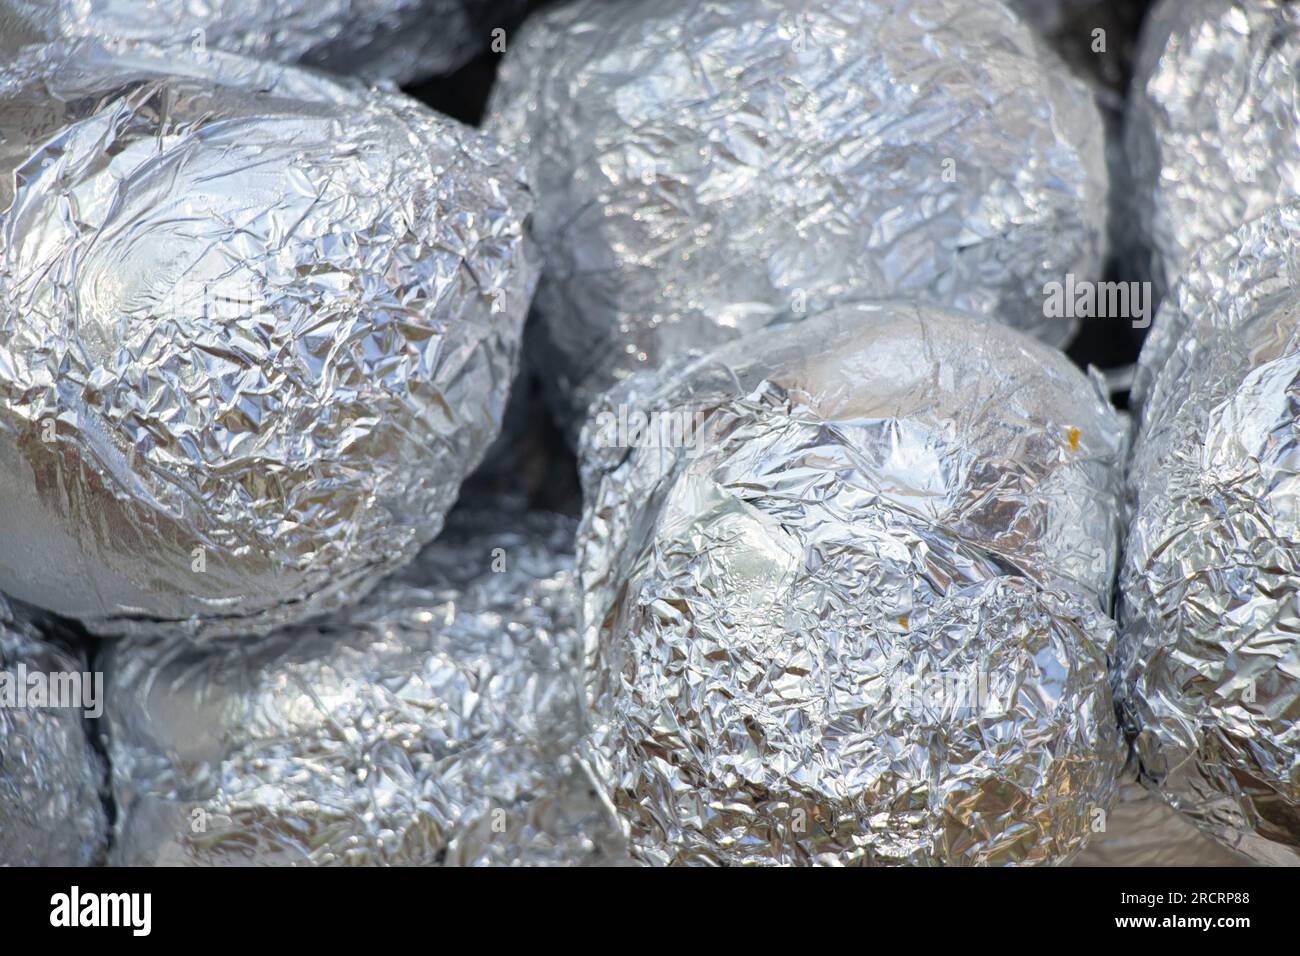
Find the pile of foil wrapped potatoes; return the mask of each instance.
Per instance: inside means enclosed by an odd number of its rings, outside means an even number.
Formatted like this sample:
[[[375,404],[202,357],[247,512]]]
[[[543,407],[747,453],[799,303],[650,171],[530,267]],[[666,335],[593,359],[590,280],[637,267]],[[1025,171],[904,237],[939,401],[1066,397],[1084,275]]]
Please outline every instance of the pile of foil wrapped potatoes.
[[[0,0],[0,864],[145,865],[1142,865],[1300,864],[1300,85],[1300,3],[1283,0],[331,0]],[[487,64],[481,100],[455,120],[421,101],[444,105]]]

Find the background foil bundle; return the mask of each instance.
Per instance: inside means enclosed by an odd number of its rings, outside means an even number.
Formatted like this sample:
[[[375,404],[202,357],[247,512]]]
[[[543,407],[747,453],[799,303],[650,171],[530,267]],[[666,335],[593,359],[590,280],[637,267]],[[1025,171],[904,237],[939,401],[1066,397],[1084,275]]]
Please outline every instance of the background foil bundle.
[[[730,345],[670,376],[638,375],[608,394],[583,433],[583,476],[587,505],[579,535],[587,691],[596,717],[587,756],[629,831],[635,856],[652,863],[1000,864],[1061,862],[1084,844],[1096,813],[1108,809],[1123,760],[1107,673],[1115,629],[1106,614],[1117,556],[1124,426],[1096,388],[1060,354],[1009,329],[910,305],[884,304],[845,308]]]
[[[1278,208],[1197,252],[1168,298],[1143,356],[1143,421],[1130,471],[1136,506],[1122,575],[1123,623],[1120,662],[1125,678],[1125,708],[1145,781],[1228,845],[1265,864],[1300,863],[1300,646],[1296,612],[1300,583],[1300,487],[1295,476],[1300,455],[1300,276],[1295,236],[1300,235],[1300,205]]]
[[[1294,76],[1300,57],[1300,5],[1257,0],[1167,0],[1152,11],[1145,22],[1128,109],[1126,147],[1134,183],[1132,203],[1135,255],[1150,253],[1149,272],[1161,291],[1173,285],[1190,253],[1278,203],[1300,198],[1300,150],[1296,146],[1300,105]]]
[[[782,318],[796,317],[849,298],[919,295],[1017,326],[1058,344],[1071,337],[1072,323],[1043,316],[1043,285],[1068,273],[1095,278],[1103,257],[1107,182],[1101,121],[1092,96],[1018,19],[1000,5],[940,0],[918,5],[872,0],[738,0],[703,4],[682,0],[640,0],[624,3],[578,2],[529,19],[509,50],[492,95],[490,123],[509,141],[528,142],[538,193],[537,234],[547,262],[536,305],[543,321],[537,352],[567,426],[574,431],[593,397],[615,380],[693,348],[709,348]]]
[[[103,761],[91,744],[84,708],[36,706],[24,690],[23,707],[0,701],[0,866],[83,866],[101,863],[107,841],[107,822],[101,797],[105,771]],[[83,674],[88,670],[85,657],[40,638],[33,626],[15,618],[5,599],[0,596],[0,671],[12,693],[34,673],[45,679],[61,674]]]
[[[303,619],[356,598],[435,535],[463,480],[497,433],[536,271],[523,229],[532,204],[515,160],[494,142],[401,96],[336,84],[319,74],[213,53],[189,59],[146,48],[79,44],[28,49],[0,75],[0,588],[23,600],[85,621],[92,630],[245,635]]]
[[[134,640],[115,644],[109,654],[110,754],[119,815],[112,861],[118,864],[571,864],[595,862],[618,843],[570,751],[580,732],[572,555],[573,520],[536,512],[525,515],[480,509],[456,512],[443,536],[358,606],[319,623],[252,642],[198,649]]]
[[[403,83],[425,76],[453,71],[489,45],[494,28],[503,28],[524,9],[525,0],[203,0],[199,3],[161,0],[0,0],[0,54],[26,43],[87,38],[142,41],[168,47],[221,50],[284,63],[294,62]]]

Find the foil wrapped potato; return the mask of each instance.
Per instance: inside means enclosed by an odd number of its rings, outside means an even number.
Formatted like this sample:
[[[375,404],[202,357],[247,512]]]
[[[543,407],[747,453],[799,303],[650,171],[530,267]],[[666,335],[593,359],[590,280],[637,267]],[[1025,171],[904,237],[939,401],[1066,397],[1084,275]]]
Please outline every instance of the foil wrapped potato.
[[[934,2],[913,5],[881,0],[633,0],[616,4],[594,0],[559,6],[529,20],[506,54],[489,106],[489,126],[527,145],[540,200],[535,225],[546,263],[538,297],[537,352],[559,414],[573,436],[595,395],[626,375],[850,298],[911,296],[991,317],[1060,345],[1072,336],[1072,321],[1044,317],[1043,286],[1070,273],[1096,279],[1104,255],[1107,187],[1103,124],[1090,90],[1067,71],[1030,29],[1000,3]]]
[[[0,55],[26,43],[84,39],[140,41],[201,54],[212,48],[275,62],[296,63],[403,83],[433,74],[451,72],[491,45],[493,30],[502,29],[525,8],[525,0],[204,0],[200,3],[159,0],[0,0]]]
[[[1116,633],[1107,613],[1116,563],[1125,428],[1096,387],[1056,351],[1004,327],[911,304],[860,304],[755,334],[670,372],[637,376],[605,395],[583,433],[582,468],[586,504],[577,550],[583,608],[585,688],[594,723],[583,753],[629,836],[634,857],[652,864],[836,864],[979,865],[1057,863],[1077,853],[1110,805],[1123,759],[1108,674]]]
[[[1127,112],[1125,143],[1133,180],[1128,218],[1134,254],[1150,252],[1145,267],[1161,292],[1172,286],[1192,252],[1277,204],[1300,198],[1300,150],[1296,146],[1300,101],[1293,75],[1300,60],[1300,4],[1270,0],[1164,0],[1146,19]]]
[[[1295,236],[1300,235],[1300,205],[1281,206],[1196,252],[1166,301],[1142,356],[1141,423],[1130,473],[1135,509],[1121,578],[1123,702],[1145,782],[1226,845],[1260,863],[1296,865],[1300,860],[1300,660],[1296,612],[1300,589],[1300,488],[1295,479],[1300,450],[1300,322],[1300,273]]]
[[[323,75],[213,52],[188,60],[145,46],[85,43],[27,47],[0,77],[0,590],[82,622],[94,632],[183,632],[195,637],[266,632],[355,600],[437,534],[444,514],[499,429],[536,270],[525,227],[532,201],[514,155],[490,139],[401,96],[334,82]]]
[[[106,787],[104,762],[91,742],[90,720],[98,717],[103,708],[102,683],[95,685],[84,654],[44,639],[31,623],[15,615],[7,601],[0,595],[0,866],[83,866],[101,864],[107,847],[108,826],[102,794]]]
[[[358,605],[315,623],[256,641],[196,648],[141,638],[115,643],[108,655],[110,751],[118,817],[111,862],[126,865],[581,864],[617,858],[618,842],[572,753],[582,725],[576,682],[578,649],[572,563],[573,518],[480,508],[456,511],[445,535]]]

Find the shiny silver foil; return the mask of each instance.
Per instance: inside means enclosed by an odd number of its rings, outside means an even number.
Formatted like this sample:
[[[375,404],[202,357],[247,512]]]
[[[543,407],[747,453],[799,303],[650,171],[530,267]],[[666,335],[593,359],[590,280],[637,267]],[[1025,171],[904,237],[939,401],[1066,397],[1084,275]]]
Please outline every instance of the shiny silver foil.
[[[1295,477],[1300,451],[1300,322],[1300,265],[1295,237],[1300,234],[1300,205],[1278,208],[1198,251],[1166,300],[1142,358],[1142,421],[1129,476],[1136,505],[1121,579],[1123,636],[1120,656],[1126,720],[1134,734],[1144,781],[1225,844],[1263,864],[1300,864],[1300,623],[1295,616],[1300,589],[1300,490]]]
[[[1095,833],[1085,849],[1073,861],[1073,866],[1092,867],[1230,867],[1247,865],[1248,861],[1202,833],[1183,815],[1174,810],[1159,797],[1136,783],[1128,782],[1120,788],[1118,799],[1106,819],[1104,831]]]
[[[198,0],[0,0],[0,56],[22,43],[90,38],[148,42],[175,50],[220,50],[277,62],[303,64],[403,83],[433,74],[451,72],[491,45],[494,29],[503,29],[524,8],[524,0]]]
[[[546,262],[536,304],[541,318],[539,354],[566,426],[575,432],[594,396],[617,380],[695,348],[707,349],[772,323],[862,296],[915,296],[994,318],[1059,344],[1071,338],[1073,323],[1044,317],[1043,286],[1070,273],[1095,278],[1103,257],[1107,180],[1101,119],[1089,90],[1069,74],[1027,26],[1000,4],[936,0],[925,5],[866,0],[638,0],[616,3],[593,1],[568,4],[529,19],[505,58],[489,107],[489,123],[508,140],[528,143],[539,197],[536,231]]]
[[[249,635],[301,620],[356,599],[435,535],[461,484],[498,432],[536,271],[525,230],[532,203],[516,159],[496,143],[401,96],[333,82],[322,74],[212,52],[186,59],[145,47],[81,43],[26,49],[0,76],[0,590],[103,631]]]
[[[586,864],[613,859],[618,842],[571,752],[582,726],[576,682],[578,649],[572,546],[574,520],[553,515],[477,509],[457,511],[443,536],[359,605],[314,624],[249,642],[197,649],[131,638],[109,651],[110,753],[119,816],[111,861],[117,864],[474,865]]]
[[[0,866],[83,866],[101,863],[107,846],[108,826],[101,795],[105,782],[105,764],[92,746],[85,708],[56,706],[48,694],[40,703],[32,693],[36,682],[44,681],[47,687],[56,676],[88,673],[85,656],[43,639],[31,624],[15,616],[5,599],[0,597],[0,716]]]
[[[1300,100],[1294,78],[1296,64],[1300,61],[1300,4],[1262,0],[1164,0],[1146,19],[1131,92],[1126,125],[1126,147],[1133,178],[1131,223],[1137,254],[1150,250],[1147,268],[1161,291],[1171,286],[1191,252],[1277,204],[1300,198],[1300,154],[1295,145],[1300,129]]]
[[[1004,327],[908,304],[848,306],[726,346],[672,373],[638,375],[607,394],[583,433],[582,462],[586,508],[577,543],[584,626],[585,687],[594,720],[585,759],[628,832],[635,857],[653,864],[1032,864],[1062,862],[1079,849],[1110,804],[1123,758],[1107,671],[1116,631],[1106,614],[1117,556],[1125,426],[1097,389],[1058,352]]]

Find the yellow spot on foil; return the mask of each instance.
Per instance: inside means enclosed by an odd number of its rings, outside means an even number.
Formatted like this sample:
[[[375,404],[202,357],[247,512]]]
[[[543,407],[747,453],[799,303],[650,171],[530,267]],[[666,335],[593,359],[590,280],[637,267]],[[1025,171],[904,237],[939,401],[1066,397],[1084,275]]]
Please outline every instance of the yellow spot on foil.
[[[1079,441],[1081,433],[1077,427],[1072,427],[1069,431],[1068,438],[1071,449],[1077,451],[1079,448]]]
[[[906,616],[901,616],[899,619],[899,624],[905,629],[909,628],[909,618]]]

